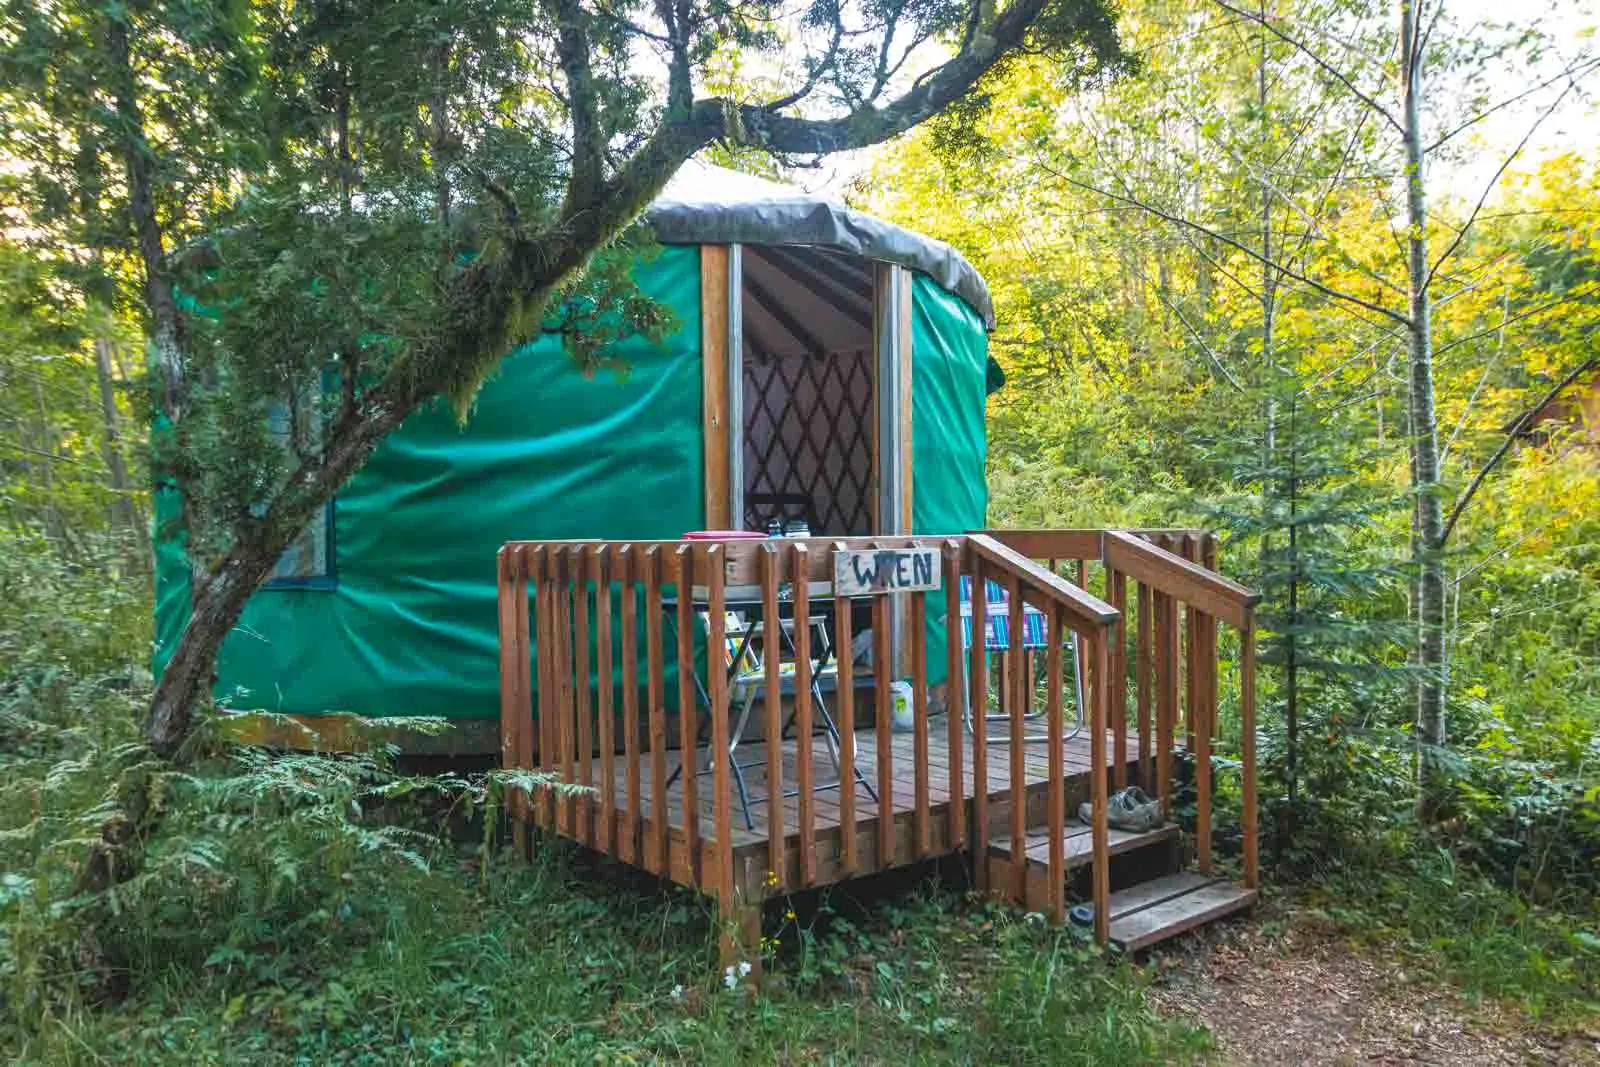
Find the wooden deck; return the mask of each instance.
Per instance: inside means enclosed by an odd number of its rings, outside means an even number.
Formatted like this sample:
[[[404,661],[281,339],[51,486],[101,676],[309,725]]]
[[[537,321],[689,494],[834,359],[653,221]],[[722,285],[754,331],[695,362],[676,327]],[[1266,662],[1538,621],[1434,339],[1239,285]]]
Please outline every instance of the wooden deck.
[[[952,536],[640,542],[507,542],[498,556],[502,766],[537,772],[544,782],[510,797],[520,846],[539,827],[716,898],[725,963],[758,957],[763,900],[958,852],[970,856],[978,885],[1067,922],[1066,886],[1073,868],[1084,870],[1096,940],[1135,947],[1253,903],[1259,877],[1255,766],[1255,606],[1260,597],[1217,573],[1215,542],[1202,531],[978,531]],[[833,648],[852,648],[870,617],[872,656],[858,668],[844,659],[827,709],[843,724],[875,723],[872,732],[853,731],[844,764],[866,777],[839,788],[826,742],[748,740],[739,750],[744,788],[720,755],[740,728],[728,672],[708,668],[702,649],[727,649],[731,603],[770,628],[785,616],[819,618]],[[1109,794],[1128,781],[1169,802],[1177,782],[1176,749],[1189,747],[1198,766],[1210,766],[1223,678],[1220,628],[1236,630],[1243,887],[1213,882],[1211,774],[1196,776],[1193,862],[1204,881],[1165,882],[1139,897],[1111,893],[1113,856],[1122,871],[1143,876],[1180,864],[1172,826],[1126,835],[1109,828]],[[831,584],[844,554],[930,551],[938,557],[936,586],[840,597]],[[806,678],[814,666],[811,627],[796,627],[792,707],[784,697],[782,653],[764,661],[764,698],[754,730],[774,737],[790,709],[802,735],[821,719]],[[982,741],[936,710],[947,701],[998,716],[1005,726]],[[1091,729],[1065,739],[1068,666],[1088,678],[1080,699]],[[984,618],[984,640],[934,644],[936,618]],[[999,633],[1024,634],[1029,611],[1043,619],[1043,635],[1028,646],[1043,671],[1043,685]],[[890,733],[890,687],[906,680],[913,733]],[[1093,805],[1093,830],[1079,828],[1082,801]],[[696,771],[671,781],[684,750]],[[1056,743],[1022,742],[1042,727]],[[934,693],[940,678],[967,681]],[[670,707],[704,711],[671,719]]]
[[[770,874],[772,826],[764,740],[749,741],[737,750],[750,802],[751,825],[746,825],[735,787],[732,826],[736,879],[747,890],[782,891],[789,888],[823,885],[959,850],[965,842],[952,840],[950,812],[953,790],[947,727],[942,716],[930,720],[927,763],[929,804],[925,851],[917,825],[914,734],[893,733],[892,789],[889,796],[875,801],[867,786],[878,792],[876,735],[870,731],[855,732],[855,761],[868,780],[854,785],[855,865],[849,866],[842,831],[841,790],[822,735],[812,738],[812,764],[817,781],[813,794],[816,845],[815,876],[807,880],[800,868],[800,796],[788,794],[781,803],[786,869],[775,885]],[[630,843],[622,832],[628,816],[628,768],[623,758],[595,759],[576,778],[595,790],[595,810],[604,810],[605,763],[611,763],[613,821],[608,850],[621,859],[694,887],[705,883],[689,864],[681,775],[666,792],[668,863],[663,867],[655,847],[654,776],[648,751],[638,766],[639,841]],[[996,842],[1008,833],[1012,766],[1011,746],[989,742],[988,839]],[[1048,773],[1048,746],[1042,741],[1023,745],[1027,825],[1036,836],[1045,829]],[[1077,805],[1090,796],[1091,741],[1087,729],[1064,741],[1069,816],[1075,821]],[[696,749],[702,852],[710,856],[714,808],[708,748]],[[790,737],[784,741],[783,786],[786,793],[796,793],[799,741]],[[975,777],[968,758],[962,768],[963,825],[970,835]],[[894,856],[879,856],[879,818],[888,809],[895,819]],[[1136,772],[1139,752],[1137,735],[1128,736],[1126,750],[1130,779]],[[663,762],[669,778],[677,774],[681,753],[670,751]],[[572,821],[565,815],[560,830],[571,837]],[[1108,735],[1105,752],[1116,751]]]

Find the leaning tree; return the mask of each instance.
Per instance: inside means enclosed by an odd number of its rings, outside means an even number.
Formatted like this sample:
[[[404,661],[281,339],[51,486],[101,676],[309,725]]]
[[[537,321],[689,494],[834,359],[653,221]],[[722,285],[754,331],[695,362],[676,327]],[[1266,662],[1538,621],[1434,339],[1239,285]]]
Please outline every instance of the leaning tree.
[[[5,208],[26,214],[29,230],[131,263],[149,340],[157,472],[182,502],[182,536],[194,564],[190,618],[153,694],[145,734],[158,753],[176,752],[208,693],[220,644],[285,548],[385,437],[421,406],[445,399],[465,418],[477,388],[504,353],[540,330],[559,330],[572,357],[592,365],[621,332],[662,333],[666,314],[633,287],[625,268],[641,212],[687,159],[713,143],[800,160],[880,143],[959,103],[981,122],[984,81],[1022,53],[1053,55],[1068,77],[1102,77],[1125,66],[1108,0],[817,0],[796,7],[766,0],[136,0],[122,2],[0,0],[0,93],[11,121]]]

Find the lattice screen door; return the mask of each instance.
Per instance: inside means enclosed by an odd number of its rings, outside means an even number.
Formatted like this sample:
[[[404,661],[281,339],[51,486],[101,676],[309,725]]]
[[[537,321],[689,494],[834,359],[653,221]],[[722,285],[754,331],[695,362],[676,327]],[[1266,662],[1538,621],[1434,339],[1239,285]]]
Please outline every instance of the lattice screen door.
[[[873,507],[872,449],[874,356],[871,350],[773,357],[746,347],[743,365],[745,527],[759,531],[770,517],[805,518],[814,535],[863,536],[871,535]]]

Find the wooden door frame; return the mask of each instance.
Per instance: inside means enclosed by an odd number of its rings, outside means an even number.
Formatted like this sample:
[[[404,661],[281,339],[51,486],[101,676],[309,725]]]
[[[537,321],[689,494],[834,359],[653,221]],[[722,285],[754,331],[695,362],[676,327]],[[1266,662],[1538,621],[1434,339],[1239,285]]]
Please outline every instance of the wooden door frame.
[[[706,529],[723,530],[738,529],[743,521],[742,258],[740,244],[700,246],[701,349],[704,445],[703,466],[704,520]]]
[[[703,397],[705,526],[709,529],[736,529],[743,523],[743,427],[742,258],[740,245],[701,245],[701,341]],[[912,446],[912,321],[911,271],[897,265],[873,262],[873,302],[874,386],[872,442],[874,534],[882,536],[909,535],[912,531],[913,509]]]

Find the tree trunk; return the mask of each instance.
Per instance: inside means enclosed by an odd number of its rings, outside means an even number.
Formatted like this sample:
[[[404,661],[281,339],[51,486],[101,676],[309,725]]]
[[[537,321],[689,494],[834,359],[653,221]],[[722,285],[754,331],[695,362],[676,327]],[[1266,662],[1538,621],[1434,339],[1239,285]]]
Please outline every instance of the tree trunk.
[[[263,547],[250,551],[234,550],[219,570],[192,596],[190,617],[155,690],[145,725],[145,736],[152,749],[164,756],[172,756],[188,736],[195,712],[209,694],[218,650],[240,615],[250,595],[270,573],[279,555]]]
[[[1417,608],[1419,681],[1416,726],[1419,742],[1438,746],[1446,741],[1444,637],[1444,577],[1441,557],[1443,518],[1439,487],[1439,452],[1433,376],[1424,162],[1425,154],[1420,112],[1422,57],[1419,53],[1416,0],[1399,0],[1400,36],[1404,81],[1404,137],[1406,156],[1409,297],[1410,303],[1408,392],[1413,444],[1417,534],[1414,542],[1415,598]]]

